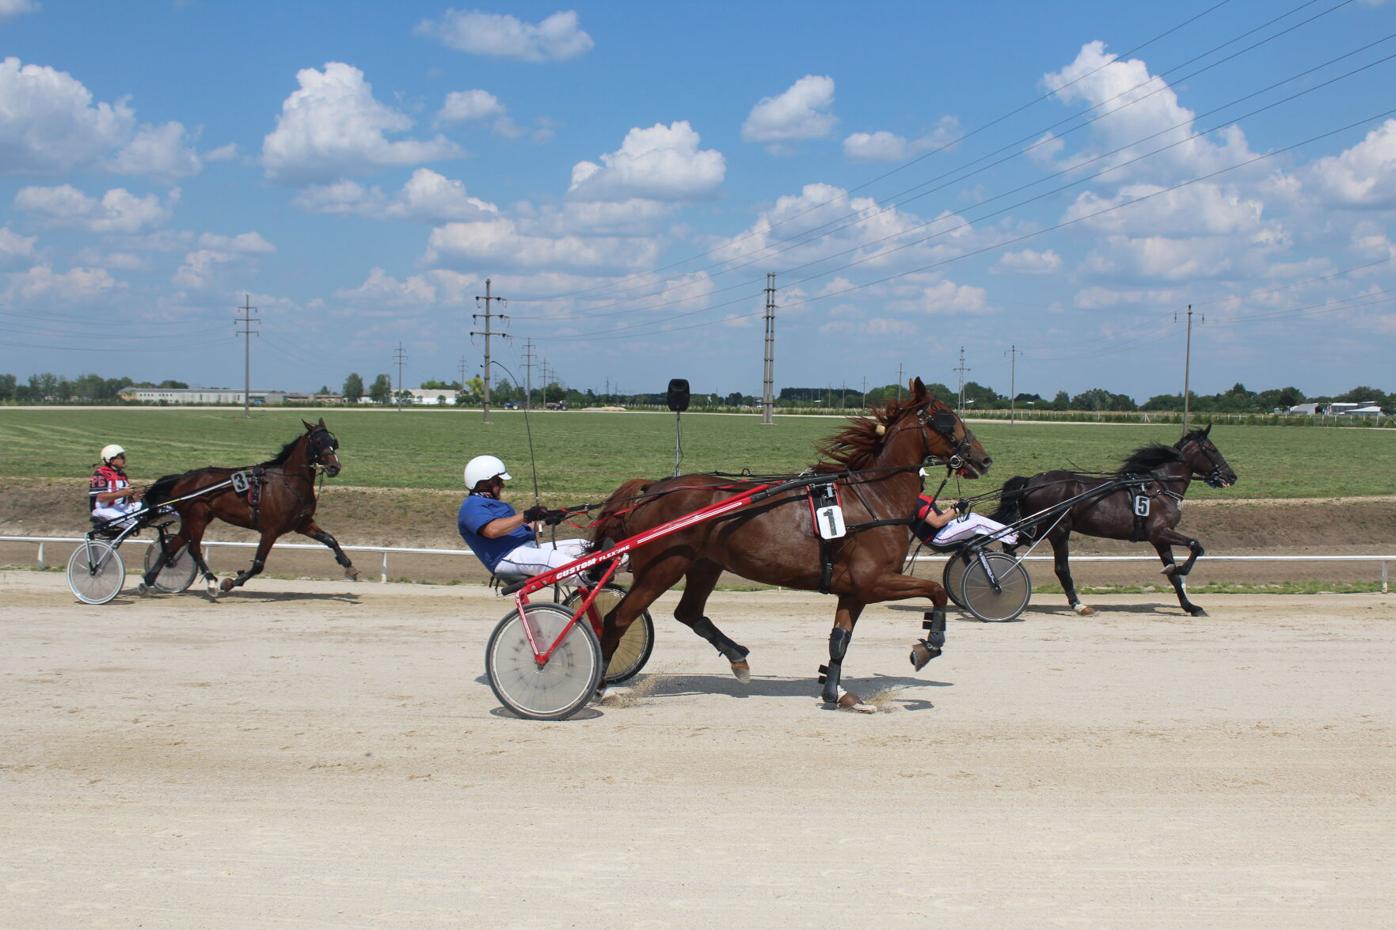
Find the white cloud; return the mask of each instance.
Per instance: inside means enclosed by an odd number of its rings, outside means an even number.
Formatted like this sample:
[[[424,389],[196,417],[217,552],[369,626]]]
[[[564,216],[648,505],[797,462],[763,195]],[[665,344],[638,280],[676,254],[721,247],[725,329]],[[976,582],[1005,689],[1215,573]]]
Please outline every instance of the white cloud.
[[[0,265],[10,266],[32,260],[35,255],[34,247],[38,237],[26,237],[15,233],[6,227],[0,227]]]
[[[219,162],[235,160],[239,155],[238,146],[234,143],[230,143],[213,149],[204,153],[203,159],[208,162]]]
[[[379,267],[374,267],[365,281],[356,288],[339,290],[334,293],[337,298],[356,304],[370,305],[374,307],[413,308],[436,305],[438,298],[437,288],[425,276],[413,276],[403,280],[395,279]]]
[[[1005,252],[994,266],[994,271],[1024,274],[1055,274],[1062,268],[1062,259],[1056,252],[1050,249],[1039,251],[1027,249],[1017,252]]]
[[[128,141],[135,116],[125,102],[93,104],[91,93],[71,75],[46,66],[22,65],[18,58],[9,57],[0,62],[0,172],[13,175],[62,173],[94,162]]]
[[[404,165],[460,156],[460,148],[439,135],[434,140],[390,140],[386,134],[406,132],[414,124],[409,116],[377,101],[361,70],[342,62],[328,62],[322,71],[310,68],[297,72],[300,88],[284,100],[276,128],[263,140],[262,162],[269,178],[293,182],[321,180],[388,165]]]
[[[1074,303],[1077,308],[1089,310],[1100,309],[1108,309],[1123,306],[1143,306],[1152,308],[1175,307],[1186,301],[1182,292],[1174,289],[1142,288],[1112,288],[1097,286],[1091,286],[1083,289],[1077,293]]]
[[[779,96],[763,98],[752,109],[742,127],[742,138],[746,141],[761,143],[776,150],[784,143],[826,137],[831,134],[838,120],[831,112],[834,101],[835,81],[827,76],[805,75]]]
[[[1396,206],[1396,119],[1390,119],[1368,133],[1361,142],[1337,155],[1319,159],[1311,168],[1314,186],[1330,205],[1369,208]]]
[[[34,0],[0,0],[0,22],[21,15],[39,11],[40,5]]]
[[[573,166],[569,195],[581,200],[618,201],[637,198],[665,201],[689,201],[713,196],[725,178],[725,159],[719,151],[699,149],[700,138],[687,121],[677,121],[667,126],[657,124],[647,129],[631,128],[618,151],[601,155],[601,166],[585,160]]]
[[[203,168],[198,154],[186,142],[184,126],[178,122],[170,122],[160,126],[142,125],[135,136],[114,158],[111,167],[115,173],[145,175],[168,179],[197,175]]]
[[[1151,75],[1142,59],[1112,60],[1101,41],[1085,43],[1075,60],[1060,71],[1043,76],[1044,84],[1066,103],[1084,102],[1109,115],[1091,124],[1090,134],[1103,151],[1123,150],[1107,159],[1106,164],[1118,164],[1173,142],[1181,144],[1122,170],[1128,177],[1181,178],[1212,172],[1254,157],[1241,130],[1234,125],[1207,136],[1181,141],[1196,131],[1193,111],[1181,105],[1174,90],[1160,77]],[[1168,127],[1176,127],[1136,147],[1131,144]],[[1087,151],[1072,161],[1093,155]]]
[[[569,59],[588,52],[594,44],[590,36],[580,28],[578,16],[574,11],[557,12],[536,24],[526,23],[510,15],[489,13],[473,10],[463,11],[447,10],[440,21],[424,20],[414,29],[416,34],[433,37],[450,48],[472,54],[536,62]]]
[[[574,269],[639,268],[651,265],[657,253],[657,245],[651,241],[617,237],[545,236],[522,230],[513,219],[500,218],[479,222],[446,224],[433,230],[429,238],[429,248],[425,259],[430,265],[442,260],[496,263],[512,267],[536,267],[559,266]]]
[[[953,149],[962,134],[958,119],[953,116],[943,116],[931,132],[911,140],[887,131],[853,133],[843,141],[844,157],[857,161],[903,161],[928,152]]]
[[[200,248],[186,254],[182,263],[171,278],[173,282],[183,287],[194,289],[205,289],[217,284],[217,274],[220,267],[246,261],[252,256],[274,252],[276,248],[255,231],[232,236],[204,233],[199,239]]]
[[[56,273],[47,265],[37,265],[23,272],[12,273],[8,277],[9,282],[4,295],[6,299],[28,301],[45,300],[70,303],[83,301],[97,297],[117,287],[117,281],[104,269],[74,268],[64,273]]]
[[[77,227],[100,233],[132,233],[167,222],[171,215],[173,205],[179,201],[179,189],[172,190],[163,204],[159,195],[137,196],[122,188],[109,189],[99,201],[66,184],[54,187],[24,187],[17,192],[14,203],[17,208],[33,214],[48,225]]]
[[[1242,195],[1237,189],[1213,184],[1196,184],[1170,191],[1152,183],[1123,186],[1115,195],[1107,197],[1089,191],[1079,195],[1066,211],[1063,219],[1068,221],[1084,218],[1081,223],[1090,229],[1140,235],[1196,236],[1254,234],[1261,230],[1264,205],[1258,198]],[[1150,199],[1117,209],[1110,209],[1143,197]],[[1103,210],[1110,210],[1098,216],[1091,215]]]
[[[411,219],[432,222],[468,219],[497,214],[498,210],[495,205],[468,195],[463,182],[448,178],[429,169],[419,168],[412,175],[398,194],[390,198],[378,187],[365,187],[353,181],[343,180],[331,184],[312,186],[301,191],[294,200],[297,206],[309,212],[343,215],[355,215],[375,219]]]
[[[987,310],[987,291],[983,288],[970,285],[958,285],[948,280],[942,280],[922,287],[916,299],[914,308],[931,315],[971,313],[978,313]]]
[[[436,118],[437,124],[471,121],[504,115],[506,111],[502,103],[491,93],[478,89],[451,92],[447,96]]]

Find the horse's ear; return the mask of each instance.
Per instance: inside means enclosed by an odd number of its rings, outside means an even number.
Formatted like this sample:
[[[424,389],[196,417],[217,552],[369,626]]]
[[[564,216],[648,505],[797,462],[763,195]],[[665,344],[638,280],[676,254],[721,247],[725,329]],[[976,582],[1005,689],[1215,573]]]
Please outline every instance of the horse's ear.
[[[318,427],[325,428],[326,426],[323,416],[319,418]]]
[[[911,395],[918,400],[924,398],[926,391],[925,385],[918,376],[914,376],[911,380],[909,386]]]
[[[1208,437],[1213,424],[1209,422],[1206,428],[1202,432],[1203,438]]]
[[[312,424],[302,418],[302,422],[307,432],[312,431],[316,428]]]

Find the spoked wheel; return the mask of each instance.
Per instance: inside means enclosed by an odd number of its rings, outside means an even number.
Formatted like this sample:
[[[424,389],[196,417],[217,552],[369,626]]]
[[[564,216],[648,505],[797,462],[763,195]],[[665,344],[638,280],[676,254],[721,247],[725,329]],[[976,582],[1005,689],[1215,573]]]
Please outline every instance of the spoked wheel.
[[[949,555],[944,568],[942,584],[952,602],[962,609],[967,608],[961,593],[961,580],[964,575],[967,564],[963,550],[957,550]]]
[[[178,552],[171,563],[162,568],[152,584],[157,590],[168,593],[180,593],[188,589],[198,574],[198,569],[186,543]],[[150,572],[161,558],[161,548],[158,540],[147,547],[144,563],[146,575]]]
[[[94,539],[86,542],[75,550],[68,561],[67,576],[70,589],[77,599],[85,604],[100,605],[109,602],[120,592],[124,583],[126,571],[122,557],[109,542]]]
[[[630,679],[642,669],[651,655],[654,645],[655,634],[653,621],[648,611],[643,611],[627,629],[605,670],[602,680],[607,684],[618,684]],[[620,601],[627,593],[627,589],[617,584],[606,584],[591,605],[598,621],[603,619]],[[564,600],[563,605],[571,614],[584,599],[583,591],[574,591]]]
[[[500,620],[489,639],[486,652],[486,669],[491,688],[500,702],[519,716],[535,719],[565,719],[580,709],[595,692],[601,677],[601,654],[598,640],[586,621],[571,624],[565,636],[543,665],[539,665],[530,637],[540,652],[546,652],[569,625],[572,613],[556,604],[530,604],[523,608],[523,617],[516,608]]]
[[[961,582],[961,592],[965,606],[975,617],[986,622],[1004,622],[1016,619],[1026,607],[1031,595],[1031,580],[1022,564],[1007,554],[998,552],[985,552],[973,558],[966,567]]]

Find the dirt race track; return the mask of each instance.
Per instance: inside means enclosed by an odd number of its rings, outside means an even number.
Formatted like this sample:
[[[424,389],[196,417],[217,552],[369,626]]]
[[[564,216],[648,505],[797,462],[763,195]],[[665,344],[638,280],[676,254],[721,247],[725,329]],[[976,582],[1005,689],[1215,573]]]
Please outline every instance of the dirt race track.
[[[873,716],[822,709],[812,675],[825,656],[832,600],[791,592],[717,593],[710,615],[752,651],[754,681],[741,686],[707,645],[656,610],[658,647],[635,687],[558,724],[518,720],[499,708],[483,677],[484,642],[505,604],[482,588],[262,580],[217,604],[193,594],[78,606],[58,573],[0,572],[0,809],[4,818],[0,924],[7,928],[277,928],[1120,927],[1389,928],[1396,901],[1396,595],[1206,596],[1210,618],[1185,618],[1166,595],[1096,596],[1097,618],[1079,619],[1047,597],[1018,624],[987,625],[952,618],[947,654],[913,675],[905,655],[921,613],[908,605],[869,608],[853,640],[844,681],[882,708]]]

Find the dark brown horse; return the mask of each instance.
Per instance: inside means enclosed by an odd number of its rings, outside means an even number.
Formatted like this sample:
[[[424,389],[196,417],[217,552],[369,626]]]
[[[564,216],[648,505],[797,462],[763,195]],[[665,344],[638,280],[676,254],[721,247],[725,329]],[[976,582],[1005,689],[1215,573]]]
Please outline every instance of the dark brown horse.
[[[221,590],[228,591],[261,572],[269,551],[278,537],[293,531],[315,539],[331,549],[348,577],[357,580],[358,573],[333,536],[315,524],[314,515],[317,505],[315,483],[320,470],[332,478],[339,473],[338,441],[321,420],[315,425],[303,420],[305,432],[287,444],[275,458],[256,466],[233,468],[210,467],[160,478],[145,492],[144,503],[153,509],[167,502],[181,517],[180,531],[169,540],[164,560],[158,561],[143,579],[142,589],[150,587],[163,567],[173,560],[185,544],[211,588],[217,580],[203,559],[201,541],[207,525],[215,519],[260,532],[260,540],[250,568],[222,581]],[[205,494],[197,493],[206,488],[217,488]]]
[[[944,606],[948,597],[939,583],[900,573],[911,537],[908,529],[921,485],[918,467],[931,462],[943,463],[965,477],[977,478],[990,467],[990,457],[950,407],[931,396],[917,377],[908,398],[857,419],[819,447],[825,459],[811,470],[837,489],[848,534],[826,541],[817,536],[810,488],[791,489],[729,516],[698,524],[635,549],[629,556],[633,583],[629,592],[606,618],[601,643],[604,662],[608,662],[632,620],[682,578],[687,584],[673,616],[716,647],[731,663],[738,679],[749,681],[748,650],[725,636],[704,614],[704,605],[724,570],[761,583],[834,594],[838,600],[827,668],[821,668],[824,701],[868,710],[859,697],[839,688],[841,665],[859,615],[867,604],[923,596],[931,599],[934,609],[928,619],[931,636],[913,646],[912,663],[918,670],[939,653],[944,640]],[[712,475],[688,475],[652,482],[637,479],[621,486],[605,504],[592,536],[595,545],[629,537],[739,493],[755,484]],[[878,524],[859,530],[858,524]]]
[[[1199,541],[1175,531],[1181,515],[1181,504],[1193,477],[1199,477],[1212,487],[1224,488],[1236,483],[1238,477],[1209,437],[1211,427],[1190,431],[1173,445],[1153,444],[1136,449],[1111,477],[1065,471],[1050,471],[1030,477],[1013,477],[1003,485],[1001,505],[991,518],[1006,524],[1036,514],[1097,488],[1116,485],[1116,489],[1087,497],[1067,510],[1058,522],[1055,513],[1026,528],[1032,536],[1046,531],[1053,548],[1055,570],[1071,607],[1082,616],[1095,613],[1078,598],[1069,567],[1069,537],[1073,530],[1097,537],[1153,543],[1183,609],[1193,616],[1206,616],[1205,611],[1187,598],[1184,580],[1205,550]],[[1182,566],[1175,565],[1172,546],[1186,546],[1191,554]]]

